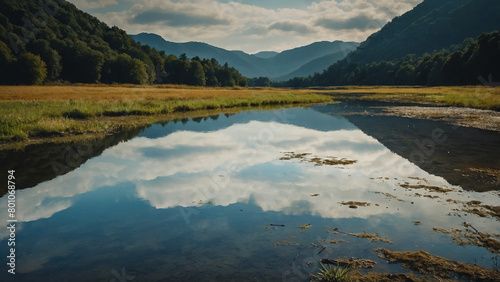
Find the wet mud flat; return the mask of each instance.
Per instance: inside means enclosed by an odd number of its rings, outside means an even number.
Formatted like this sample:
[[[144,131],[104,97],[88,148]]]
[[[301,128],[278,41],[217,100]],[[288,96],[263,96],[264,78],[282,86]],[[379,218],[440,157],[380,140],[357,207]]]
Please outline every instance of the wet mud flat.
[[[454,125],[469,127],[500,132],[500,112],[489,110],[458,107],[439,107],[417,106],[395,106],[391,107],[382,107],[383,113],[380,115],[399,116],[413,118],[434,120],[441,121]]]

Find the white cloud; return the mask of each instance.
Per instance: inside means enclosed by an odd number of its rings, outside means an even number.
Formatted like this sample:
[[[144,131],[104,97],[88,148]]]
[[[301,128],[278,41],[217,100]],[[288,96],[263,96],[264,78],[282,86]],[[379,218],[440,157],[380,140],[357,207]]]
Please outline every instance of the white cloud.
[[[104,7],[117,4],[117,0],[93,0],[95,1],[89,0],[71,0],[71,2],[79,8],[82,9],[91,9],[104,8]]]
[[[267,28],[270,30],[277,30],[285,32],[290,32],[296,34],[309,34],[314,32],[314,30],[306,25],[301,23],[289,21],[279,21],[281,22],[276,22],[272,24]]]
[[[149,1],[142,3],[136,4],[131,8],[136,12],[130,20],[135,24],[146,25],[150,24],[155,25],[164,25],[172,27],[210,26],[215,25],[230,24],[230,20],[226,17],[218,10],[217,3],[210,3],[210,5],[204,5],[207,1],[199,1],[194,0],[181,2],[167,1]]]
[[[231,50],[241,50],[251,53],[262,51],[280,51],[297,47],[320,41],[332,41],[336,40],[351,41],[363,41],[371,34],[379,29],[393,18],[409,10],[423,0],[384,0],[380,1],[370,0],[346,0],[339,2],[332,0],[328,0],[313,2],[306,8],[295,8],[291,5],[275,9],[255,5],[230,1],[200,0],[179,1],[141,0],[135,2],[129,10],[96,14],[98,18],[110,25],[116,25],[133,35],[142,32],[156,33],[162,36],[167,40],[177,42],[200,41]]]

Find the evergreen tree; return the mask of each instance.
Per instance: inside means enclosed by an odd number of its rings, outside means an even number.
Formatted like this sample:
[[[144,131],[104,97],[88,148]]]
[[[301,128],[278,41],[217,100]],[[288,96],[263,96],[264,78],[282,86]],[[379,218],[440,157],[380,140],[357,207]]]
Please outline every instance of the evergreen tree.
[[[206,83],[205,73],[202,65],[199,60],[192,60],[190,64],[189,75],[188,73],[189,79],[190,77],[188,85],[204,86]]]

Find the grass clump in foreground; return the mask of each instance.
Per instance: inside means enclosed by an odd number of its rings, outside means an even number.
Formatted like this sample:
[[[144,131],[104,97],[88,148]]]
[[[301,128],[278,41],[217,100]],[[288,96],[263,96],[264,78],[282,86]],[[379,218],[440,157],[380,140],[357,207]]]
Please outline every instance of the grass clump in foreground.
[[[46,86],[44,87],[0,87],[0,143],[8,142],[25,141],[32,138],[48,138],[87,134],[112,132],[124,127],[128,128],[155,122],[155,118],[146,119],[137,117],[155,117],[172,115],[179,113],[198,111],[297,104],[323,103],[331,101],[330,97],[299,90],[292,92],[291,90],[251,89],[166,88],[158,87],[73,86],[69,87]]]
[[[359,271],[359,268],[370,268],[374,266],[371,262],[368,266],[359,265],[354,267],[349,263],[345,262],[349,260],[335,260],[338,264],[333,268],[329,262],[326,268],[324,263],[320,263],[321,267],[317,274],[309,274],[311,281],[328,282],[348,282],[352,281],[361,282],[377,282],[381,281],[394,282],[402,282],[413,281],[418,282],[429,281],[418,277],[414,273],[399,274],[383,273],[371,272],[364,274]],[[339,261],[343,261],[347,266],[343,267],[339,264]],[[375,262],[368,260],[358,260],[362,261]],[[355,262],[356,260],[350,261]]]
[[[327,267],[322,263],[320,263],[321,267],[321,268],[317,274],[308,274],[313,278],[310,280],[315,281],[334,282],[351,281],[350,274],[351,269],[349,266],[344,268],[340,266],[338,264],[334,267],[332,267],[329,263]]]
[[[311,281],[399,281],[453,281],[457,280],[478,281],[497,281],[500,276],[498,269],[487,269],[481,266],[474,264],[472,265],[431,254],[423,250],[413,251],[391,251],[387,249],[380,248],[372,250],[380,255],[378,256],[390,263],[398,263],[410,272],[397,274],[372,272],[362,273],[359,268],[372,268],[375,262],[370,260],[340,259],[333,260],[325,259],[322,260],[320,271],[316,274],[308,274],[312,277]],[[330,263],[337,263],[337,267],[332,267]],[[323,262],[329,263],[327,268]],[[342,265],[348,265],[344,269]]]

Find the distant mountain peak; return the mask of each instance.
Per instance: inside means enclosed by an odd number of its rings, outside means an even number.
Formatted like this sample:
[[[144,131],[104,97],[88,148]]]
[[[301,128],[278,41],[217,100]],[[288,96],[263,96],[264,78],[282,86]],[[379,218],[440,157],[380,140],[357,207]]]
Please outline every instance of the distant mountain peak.
[[[268,59],[273,57],[279,54],[279,52],[271,51],[261,51],[252,55],[258,57],[260,58],[267,59]]]
[[[131,36],[137,41],[141,43],[165,52],[171,54],[178,56],[184,52],[189,59],[196,56],[209,59],[214,58],[222,64],[227,63],[241,72],[244,76],[251,77],[258,77],[263,76],[272,78],[279,77],[292,73],[297,70],[301,69],[301,74],[309,75],[323,70],[323,64],[309,64],[307,68],[301,68],[303,66],[322,57],[328,58],[328,62],[332,64],[337,60],[341,59],[358,46],[358,43],[352,42],[332,41],[334,42],[324,41],[315,42],[308,45],[295,48],[281,52],[267,51],[262,51],[252,55],[238,50],[231,51],[202,42],[194,42],[178,43],[167,41],[157,34],[147,33],[142,33]],[[337,54],[334,56],[328,56],[333,54]]]

